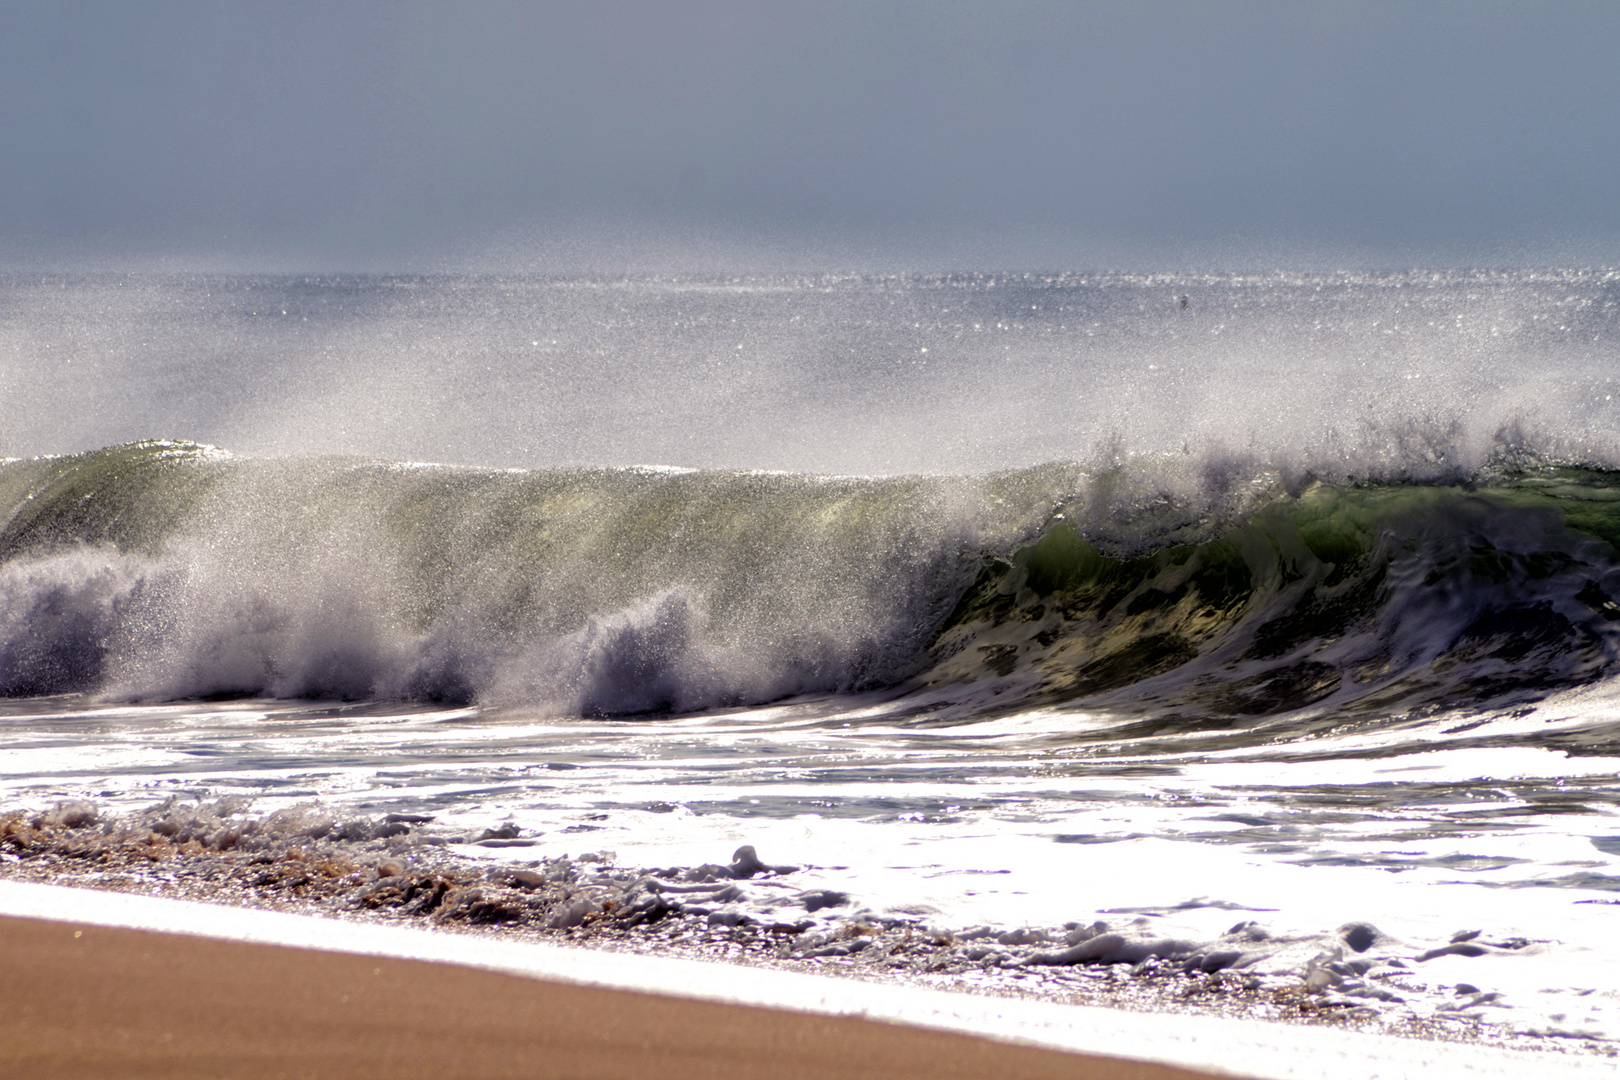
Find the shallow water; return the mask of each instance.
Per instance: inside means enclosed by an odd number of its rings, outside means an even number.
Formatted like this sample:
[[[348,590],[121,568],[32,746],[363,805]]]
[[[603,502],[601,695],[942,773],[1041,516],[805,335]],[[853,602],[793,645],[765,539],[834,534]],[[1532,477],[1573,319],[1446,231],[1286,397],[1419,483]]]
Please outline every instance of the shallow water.
[[[837,917],[889,916],[948,931],[1147,919],[1154,933],[1205,940],[1251,918],[1278,933],[1319,933],[1352,920],[1368,921],[1419,951],[1467,930],[1533,943],[1513,954],[1428,960],[1422,973],[1438,987],[1466,982],[1504,995],[1490,1015],[1521,1028],[1620,1038],[1620,940],[1612,910],[1620,895],[1620,757],[1567,755],[1534,743],[1617,714],[1613,700],[1588,691],[1496,716],[1460,735],[1438,736],[1456,717],[1435,717],[1426,731],[1143,756],[1116,742],[1066,746],[1074,715],[1033,712],[978,722],[895,721],[885,703],[836,698],[652,722],[535,720],[513,712],[253,701],[153,706],[99,705],[75,698],[7,705],[3,723],[4,803],[37,806],[84,797],[111,811],[139,809],[161,799],[252,798],[256,813],[316,801],[340,815],[428,814],[414,842],[448,842],[467,856],[514,862],[611,850],[623,866],[669,866],[724,861],[736,846],[753,843],[767,861],[800,865],[794,889],[830,888],[852,897]],[[775,898],[757,889],[731,906],[767,918]],[[469,841],[509,822],[519,835],[490,848]]]

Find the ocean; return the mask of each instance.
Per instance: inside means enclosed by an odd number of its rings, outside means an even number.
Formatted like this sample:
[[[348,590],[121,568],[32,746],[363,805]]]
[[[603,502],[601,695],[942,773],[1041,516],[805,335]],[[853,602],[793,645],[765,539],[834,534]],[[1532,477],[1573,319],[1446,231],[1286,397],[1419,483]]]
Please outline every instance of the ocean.
[[[849,955],[856,927],[924,929],[996,968],[1166,961],[1298,981],[1365,1015],[1457,1017],[1535,1039],[1620,1040],[1620,493],[1620,272],[1574,270],[1428,273],[667,277],[116,275],[10,275],[0,292],[0,810],[93,804],[104,819],[189,807],[216,820],[391,823],[391,851],[426,844],[491,864],[533,866],[564,856],[626,867],[716,867],[743,844],[793,872],[732,880],[688,908],[717,926],[792,922],[807,955]]]

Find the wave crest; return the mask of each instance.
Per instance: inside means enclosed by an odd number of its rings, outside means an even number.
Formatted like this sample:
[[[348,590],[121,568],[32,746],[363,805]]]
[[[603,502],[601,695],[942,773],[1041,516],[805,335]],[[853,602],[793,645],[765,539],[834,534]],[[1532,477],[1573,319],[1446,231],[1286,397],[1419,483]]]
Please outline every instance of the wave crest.
[[[1608,675],[1620,650],[1620,476],[1499,452],[1488,469],[1431,483],[1333,483],[1258,467],[1240,456],[1183,460],[1104,455],[1096,468],[1057,465],[979,478],[855,478],[631,470],[500,473],[337,460],[251,461],[167,442],[1,466],[0,694],[91,692],[132,700],[240,695],[478,701],[572,715],[635,715],[767,702],[793,695],[884,688],[921,706],[942,702],[970,710],[1059,705],[1155,718],[1161,729],[1228,729],[1281,713],[1350,718],[1469,703],[1518,701]]]

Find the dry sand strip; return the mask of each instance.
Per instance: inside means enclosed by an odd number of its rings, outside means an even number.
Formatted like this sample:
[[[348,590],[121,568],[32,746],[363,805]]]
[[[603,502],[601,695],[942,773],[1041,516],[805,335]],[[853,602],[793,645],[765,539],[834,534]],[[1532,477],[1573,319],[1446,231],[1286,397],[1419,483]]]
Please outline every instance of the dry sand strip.
[[[0,1076],[23,1078],[372,1078],[424,1077],[677,1080],[768,1077],[789,1080],[1028,1078],[1032,1080],[1193,1080],[1210,1075],[1169,1066],[1093,1057],[887,1023],[556,983],[451,965],[10,917],[0,920]]]

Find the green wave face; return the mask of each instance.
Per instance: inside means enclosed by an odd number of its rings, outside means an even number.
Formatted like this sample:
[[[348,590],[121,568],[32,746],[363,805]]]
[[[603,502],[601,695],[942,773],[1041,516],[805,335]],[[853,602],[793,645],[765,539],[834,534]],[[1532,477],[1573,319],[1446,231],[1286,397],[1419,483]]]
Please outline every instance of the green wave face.
[[[1313,486],[1296,498],[1281,498],[1213,539],[1128,557],[1106,555],[1068,520],[1056,520],[1036,542],[988,563],[929,645],[931,665],[920,681],[929,688],[1001,680],[1003,696],[1023,704],[1064,705],[1143,715],[1142,733],[1237,728],[1265,717],[1308,710],[1329,725],[1348,718],[1527,700],[1605,676],[1617,655],[1620,583],[1615,543],[1620,536],[1620,479],[1610,473],[1549,469],[1465,486]]]
[[[1130,491],[1120,475],[1056,465],[978,478],[856,478],[642,469],[486,471],[339,459],[245,459],[183,443],[141,443],[74,457],[0,463],[0,691],[12,695],[89,691],[131,699],[240,695],[476,700],[572,713],[627,715],[769,701],[793,695],[880,689],[902,700],[975,712],[1048,706],[1110,713],[1143,734],[1253,728],[1283,717],[1295,729],[1459,707],[1512,705],[1606,676],[1620,647],[1620,482],[1614,474],[1560,467],[1480,475],[1464,485],[1311,485],[1291,496],[1279,483],[1250,483],[1195,506]]]

